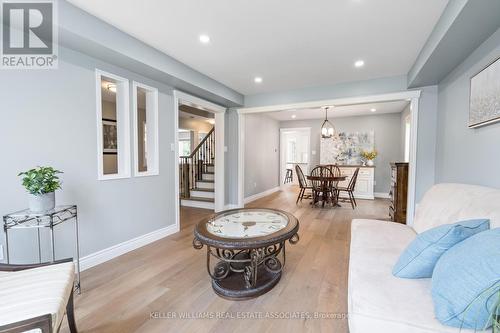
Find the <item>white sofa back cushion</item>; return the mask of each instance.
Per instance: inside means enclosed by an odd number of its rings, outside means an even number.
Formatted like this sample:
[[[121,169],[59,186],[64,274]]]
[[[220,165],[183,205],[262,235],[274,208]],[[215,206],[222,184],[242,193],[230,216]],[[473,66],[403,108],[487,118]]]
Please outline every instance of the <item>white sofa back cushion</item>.
[[[419,233],[443,224],[448,224],[457,222],[461,220],[477,218],[490,218],[490,228],[500,227],[500,190],[481,186],[462,184],[444,183],[435,185],[427,192],[417,208],[413,226],[414,230]]]

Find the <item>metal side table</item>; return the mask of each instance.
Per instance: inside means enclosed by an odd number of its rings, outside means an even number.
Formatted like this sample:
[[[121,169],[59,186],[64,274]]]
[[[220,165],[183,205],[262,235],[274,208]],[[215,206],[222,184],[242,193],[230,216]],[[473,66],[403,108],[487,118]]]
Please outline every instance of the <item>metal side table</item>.
[[[80,267],[79,244],[77,205],[68,205],[66,206],[57,206],[52,210],[41,213],[34,213],[27,209],[3,216],[4,228],[6,240],[7,263],[10,263],[9,242],[8,231],[12,229],[31,229],[36,228],[37,230],[39,263],[42,260],[41,255],[40,232],[40,228],[50,228],[51,248],[52,261],[56,261],[55,247],[54,227],[66,221],[74,220],[75,224],[76,244],[76,269],[77,279],[75,288],[80,295],[81,290],[80,285]]]

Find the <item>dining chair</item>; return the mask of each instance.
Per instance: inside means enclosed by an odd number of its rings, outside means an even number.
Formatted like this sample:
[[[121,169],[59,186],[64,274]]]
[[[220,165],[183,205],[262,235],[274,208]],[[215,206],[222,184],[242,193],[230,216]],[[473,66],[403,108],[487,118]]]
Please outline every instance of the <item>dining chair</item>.
[[[319,180],[311,180],[311,184],[313,189],[313,202],[316,203],[319,196],[321,196],[324,198],[330,198],[333,200],[334,191],[331,183],[326,186],[323,185],[323,181]],[[311,176],[316,177],[333,177],[333,174],[330,168],[325,166],[316,166],[311,172]],[[322,205],[324,206],[325,201]],[[322,193],[325,191],[327,193]]]
[[[330,169],[332,172],[334,177],[338,177],[342,176],[342,173],[339,167],[335,164],[336,165],[330,165]],[[339,182],[337,181],[332,184],[333,186],[334,191],[336,192],[335,195],[339,194],[338,193],[338,186]]]
[[[349,200],[353,209],[357,206],[357,204],[353,193],[355,188],[356,183],[359,171],[360,168],[356,168],[353,174],[347,187],[338,187],[337,190],[338,194],[336,195],[340,195],[341,192],[345,192],[349,195]]]
[[[305,195],[306,199],[307,199],[312,197],[312,187],[308,182],[305,176],[304,175],[302,170],[299,165],[296,165],[295,167],[300,189],[296,202],[296,205],[300,199],[301,202]],[[310,194],[306,194],[307,189],[311,191],[311,193]]]

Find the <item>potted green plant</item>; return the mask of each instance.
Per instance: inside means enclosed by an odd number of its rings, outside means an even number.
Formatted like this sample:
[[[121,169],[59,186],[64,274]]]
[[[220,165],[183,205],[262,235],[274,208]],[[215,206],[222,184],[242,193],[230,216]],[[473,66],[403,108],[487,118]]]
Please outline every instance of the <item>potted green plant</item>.
[[[18,176],[22,176],[22,184],[29,193],[29,208],[32,212],[36,212],[38,213],[48,211],[55,208],[55,191],[61,188],[61,182],[58,176],[62,172],[51,167],[47,167],[39,166],[39,167],[23,172],[19,173]]]
[[[374,164],[373,160],[377,157],[378,153],[376,150],[371,150],[373,151],[363,151],[361,152],[361,156],[366,160],[366,164],[369,166],[373,166]]]

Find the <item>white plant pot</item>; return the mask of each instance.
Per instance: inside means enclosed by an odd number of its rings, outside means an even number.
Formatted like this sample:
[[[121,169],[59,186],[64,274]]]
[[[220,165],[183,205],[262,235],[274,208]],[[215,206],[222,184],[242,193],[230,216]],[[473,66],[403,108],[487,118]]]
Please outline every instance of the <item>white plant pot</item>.
[[[368,166],[374,166],[374,161],[372,160],[368,160],[367,163]]]
[[[30,194],[29,197],[29,209],[31,212],[40,213],[44,212],[49,211],[55,208],[55,192],[51,192],[51,193],[42,194],[38,195],[34,195]]]

